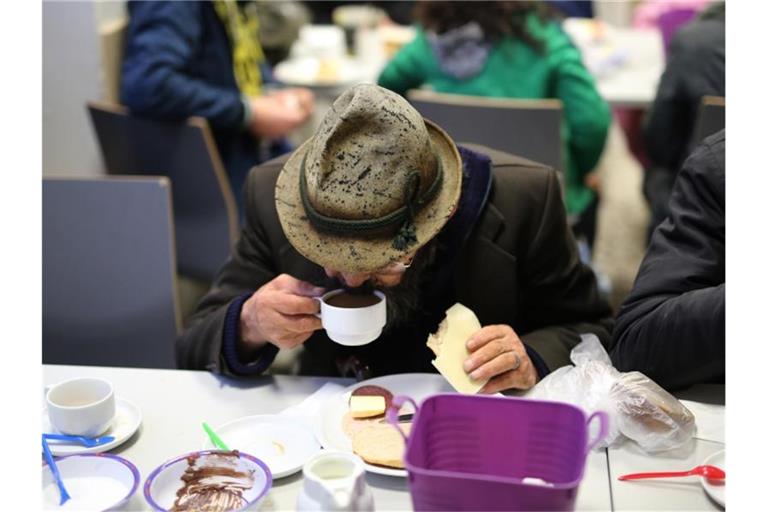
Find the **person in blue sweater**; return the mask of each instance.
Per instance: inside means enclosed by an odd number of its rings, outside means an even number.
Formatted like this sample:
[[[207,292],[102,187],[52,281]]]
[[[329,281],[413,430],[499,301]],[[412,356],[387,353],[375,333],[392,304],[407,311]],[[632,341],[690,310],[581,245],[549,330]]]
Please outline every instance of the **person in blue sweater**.
[[[205,117],[211,125],[217,146],[226,167],[234,194],[242,211],[242,188],[249,169],[265,160],[291,150],[284,137],[307,121],[314,108],[313,95],[308,89],[285,89],[264,95],[263,85],[270,72],[258,41],[258,21],[245,3],[228,0],[215,0],[211,2],[129,1],[127,5],[130,16],[122,64],[121,101],[135,115],[167,120],[181,120],[191,116]]]

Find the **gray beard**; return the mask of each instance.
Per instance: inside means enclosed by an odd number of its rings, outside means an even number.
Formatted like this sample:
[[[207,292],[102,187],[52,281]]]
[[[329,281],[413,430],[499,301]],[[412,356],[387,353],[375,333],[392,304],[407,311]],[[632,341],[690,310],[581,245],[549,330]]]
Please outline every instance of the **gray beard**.
[[[420,289],[420,285],[423,280],[423,269],[418,269],[411,266],[405,273],[400,283],[393,287],[380,287],[379,290],[386,296],[387,304],[387,321],[382,332],[386,332],[397,326],[407,323],[416,314],[423,311]]]
[[[372,293],[373,289],[381,292],[386,296],[387,310],[387,321],[383,329],[385,333],[398,326],[406,323],[417,314],[423,313],[421,289],[429,270],[429,266],[433,258],[435,246],[431,241],[419,251],[410,267],[406,270],[400,282],[396,286],[387,287],[371,280],[356,288],[352,288],[339,280],[339,285],[352,293]]]

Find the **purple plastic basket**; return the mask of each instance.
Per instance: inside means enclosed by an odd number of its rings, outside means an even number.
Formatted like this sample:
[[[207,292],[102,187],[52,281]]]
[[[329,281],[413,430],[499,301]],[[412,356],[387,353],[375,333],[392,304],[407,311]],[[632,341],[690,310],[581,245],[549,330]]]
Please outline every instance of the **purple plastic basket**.
[[[439,394],[428,397],[418,408],[410,397],[397,396],[387,414],[387,419],[397,427],[397,413],[406,401],[418,409],[410,434],[406,441],[405,463],[414,510],[573,510],[587,454],[608,432],[608,416],[602,412],[597,412],[588,417],[580,408],[564,403],[503,397],[451,394]],[[600,429],[596,437],[589,442],[589,425],[594,418],[600,418]]]

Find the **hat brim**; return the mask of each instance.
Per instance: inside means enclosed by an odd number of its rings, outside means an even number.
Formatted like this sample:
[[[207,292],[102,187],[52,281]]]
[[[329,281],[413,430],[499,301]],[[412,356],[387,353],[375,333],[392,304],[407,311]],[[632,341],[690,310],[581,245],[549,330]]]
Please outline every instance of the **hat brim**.
[[[299,170],[301,162],[310,146],[311,139],[302,144],[287,160],[277,179],[275,194],[276,207],[279,219],[287,239],[298,252],[311,261],[321,266],[338,271],[354,273],[373,272],[403,259],[436,236],[452,215],[457,207],[461,191],[462,175],[462,163],[458,150],[453,142],[441,128],[425,119],[426,127],[437,157],[441,160],[443,171],[443,184],[437,196],[416,215],[414,223],[417,242],[404,250],[395,249],[392,245],[392,236],[371,236],[364,238],[344,236],[318,231],[306,217],[299,192]]]

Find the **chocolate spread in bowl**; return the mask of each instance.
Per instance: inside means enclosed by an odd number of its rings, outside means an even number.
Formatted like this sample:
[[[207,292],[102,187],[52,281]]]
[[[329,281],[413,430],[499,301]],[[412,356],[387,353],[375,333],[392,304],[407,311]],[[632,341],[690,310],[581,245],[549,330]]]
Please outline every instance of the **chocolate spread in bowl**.
[[[207,455],[201,462],[199,454],[187,458],[188,466],[181,478],[184,484],[176,493],[177,498],[171,510],[175,512],[189,511],[212,512],[224,512],[241,508],[247,503],[242,493],[254,486],[254,470],[239,470],[238,465],[239,453],[236,451]]]

